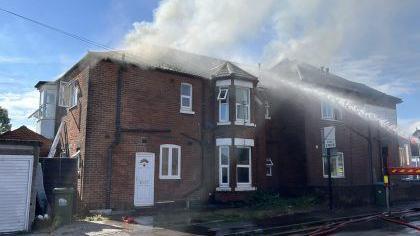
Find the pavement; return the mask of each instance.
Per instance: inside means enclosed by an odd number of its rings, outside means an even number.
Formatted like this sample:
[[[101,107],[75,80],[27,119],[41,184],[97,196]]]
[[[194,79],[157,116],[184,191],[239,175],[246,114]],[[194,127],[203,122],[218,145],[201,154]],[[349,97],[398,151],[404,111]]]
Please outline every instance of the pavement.
[[[164,218],[154,215],[148,215],[134,216],[136,224],[130,224],[122,222],[120,216],[108,220],[98,221],[77,221],[59,228],[52,232],[47,229],[36,231],[27,235],[96,235],[102,236],[107,235],[176,235],[234,235],[239,233],[252,234],[260,233],[266,234],[282,232],[283,228],[287,228],[291,225],[295,225],[304,224],[310,222],[319,222],[318,225],[325,225],[328,220],[352,216],[358,216],[362,217],[369,214],[382,212],[386,209],[375,207],[359,207],[357,208],[334,209],[334,211],[322,210],[305,213],[301,213],[290,215],[284,215],[265,219],[255,220],[245,220],[235,221],[219,219],[203,222],[197,222],[185,215],[176,215],[167,214]],[[353,235],[357,236],[370,235],[420,235],[420,232],[408,227],[384,221],[380,219],[375,219],[367,222],[353,223],[341,228],[334,233],[334,235]],[[392,210],[412,209],[410,208],[420,207],[420,203],[414,202],[396,205]],[[420,226],[420,217],[408,219],[412,224]],[[269,229],[278,229],[273,231]]]

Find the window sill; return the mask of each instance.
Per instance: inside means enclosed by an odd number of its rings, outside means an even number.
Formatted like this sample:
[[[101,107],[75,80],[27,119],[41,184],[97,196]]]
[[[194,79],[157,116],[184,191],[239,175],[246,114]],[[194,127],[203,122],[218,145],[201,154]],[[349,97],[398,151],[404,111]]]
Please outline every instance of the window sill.
[[[217,122],[217,125],[231,125],[231,124],[230,120],[229,122]]]
[[[182,179],[178,176],[159,176],[159,179],[168,180],[179,180]]]
[[[230,187],[218,187],[217,186],[216,191],[221,192],[228,192],[232,190],[232,188]]]
[[[70,111],[76,108],[78,105],[76,105],[78,104],[74,105],[68,108],[68,111]]]
[[[346,177],[344,176],[331,176],[332,179],[343,179]],[[328,179],[328,176],[326,175],[323,176],[324,179]]]
[[[248,186],[239,186],[235,188],[235,191],[256,191],[256,187]]]
[[[251,127],[255,127],[257,126],[253,123],[251,123],[247,121],[243,122],[245,121],[238,121],[238,120],[233,123],[236,125],[242,125]]]
[[[322,118],[320,119],[326,121],[339,122],[343,122],[343,120],[339,120],[331,118]]]
[[[187,114],[191,114],[191,115],[195,114],[195,112],[191,110],[188,110],[182,109],[181,108],[180,113]]]

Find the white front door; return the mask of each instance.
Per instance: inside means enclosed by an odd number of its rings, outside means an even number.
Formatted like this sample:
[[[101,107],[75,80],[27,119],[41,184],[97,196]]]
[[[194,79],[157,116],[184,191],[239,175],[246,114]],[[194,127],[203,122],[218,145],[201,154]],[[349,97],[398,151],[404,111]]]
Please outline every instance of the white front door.
[[[141,152],[136,153],[135,178],[135,182],[134,205],[137,206],[150,206],[154,205],[154,182],[155,154],[153,153]]]

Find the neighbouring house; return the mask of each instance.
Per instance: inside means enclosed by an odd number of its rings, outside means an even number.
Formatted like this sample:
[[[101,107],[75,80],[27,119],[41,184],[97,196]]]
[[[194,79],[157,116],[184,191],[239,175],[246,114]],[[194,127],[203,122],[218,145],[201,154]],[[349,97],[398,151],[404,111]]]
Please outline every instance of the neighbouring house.
[[[31,130],[25,126],[22,126],[18,128],[10,131],[8,131],[0,135],[0,140],[14,140],[23,141],[36,142],[40,144],[39,153],[39,157],[47,157],[51,146],[51,140]]]
[[[322,132],[324,127],[335,126],[336,147],[332,152],[334,185],[342,190],[344,196],[356,188],[363,190],[359,199],[372,199],[367,190],[382,176],[380,150],[383,145],[388,145],[391,159],[398,156],[398,143],[393,135],[388,134],[374,124],[321,99],[287,87],[276,88],[257,70],[226,61],[170,49],[158,50],[152,58],[121,52],[90,52],[57,80],[50,82],[40,82],[35,86],[41,91],[40,108],[37,114],[51,114],[45,116],[37,115],[41,134],[51,134],[51,130],[60,137],[60,147],[56,155],[78,158],[79,177],[77,189],[79,205],[85,209],[123,209],[172,203],[215,200],[222,201],[240,200],[257,190],[301,193],[307,189],[325,189],[326,183]],[[307,65],[284,62],[271,69],[271,74],[314,87],[319,87],[356,101],[373,112],[390,117],[391,122],[396,122],[396,105],[402,101],[361,84],[355,83]]]
[[[331,73],[327,69],[317,68],[307,64],[285,59],[271,70],[278,75],[295,81],[297,85],[309,89],[311,93],[297,92],[282,84],[282,92],[273,94],[273,103],[281,103],[276,109],[272,111],[271,127],[267,136],[273,145],[268,145],[268,156],[274,156],[278,162],[274,181],[280,181],[275,186],[283,193],[300,193],[312,190],[325,192],[328,181],[327,163],[324,131],[326,127],[334,127],[335,133],[334,142],[337,146],[331,149],[331,168],[334,191],[334,196],[343,202],[370,202],[374,201],[372,193],[374,185],[383,180],[381,149],[384,145],[388,147],[388,162],[390,166],[400,166],[398,154],[399,148],[397,135],[389,132],[379,124],[379,120],[387,120],[386,125],[396,125],[397,120],[396,105],[402,102],[401,99],[380,92],[365,85],[347,80]],[[363,119],[351,109],[345,109],[330,100],[339,99],[341,103],[356,105],[363,112],[375,114],[376,119]],[[274,117],[281,117],[278,122],[273,122]]]

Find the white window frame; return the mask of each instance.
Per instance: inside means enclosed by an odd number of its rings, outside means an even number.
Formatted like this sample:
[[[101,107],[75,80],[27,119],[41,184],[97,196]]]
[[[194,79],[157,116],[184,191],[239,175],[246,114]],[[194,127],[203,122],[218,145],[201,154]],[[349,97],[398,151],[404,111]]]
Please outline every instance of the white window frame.
[[[219,88],[219,92],[217,100],[219,101],[219,123],[217,124],[228,124],[229,122],[230,113],[229,112],[229,98],[228,94],[229,92],[228,88],[221,88],[223,87]],[[226,113],[227,115],[226,119],[223,119],[221,115],[222,113],[222,102],[225,102],[226,106],[227,104],[227,109]],[[220,95],[222,90],[226,90],[225,96],[222,98]]]
[[[270,110],[270,106],[268,101],[265,101],[264,108],[265,106],[265,119],[271,119]]]
[[[193,96],[193,88],[191,84],[187,83],[181,83],[180,90],[180,112],[183,113],[194,114],[193,110],[192,112]],[[182,92],[182,87],[184,86],[188,86],[190,89],[190,94],[188,95],[183,95]],[[182,101],[183,98],[187,98],[189,101],[189,105],[187,106],[183,106]]]
[[[78,101],[79,89],[76,83],[73,83],[72,87],[71,88],[71,99],[70,108],[74,107],[78,105]]]
[[[181,179],[181,146],[172,144],[162,144],[164,145],[160,145],[160,149],[159,170],[159,178],[162,179]],[[172,150],[174,149],[178,149],[178,175],[172,175]],[[169,149],[168,154],[168,175],[163,175],[162,173],[162,169],[163,165],[162,160],[163,148],[167,148]]]
[[[226,100],[228,96],[229,89],[225,87],[221,87],[220,86],[218,95],[217,100]],[[225,91],[223,98],[222,96],[222,91]]]
[[[236,149],[248,149],[249,155],[249,163],[248,165],[240,164],[237,163],[236,166],[236,180],[237,188],[248,188],[252,186],[252,156],[251,147],[247,146],[235,146]],[[248,168],[249,170],[249,182],[247,183],[239,183],[238,180],[238,168]],[[239,159],[239,156],[238,157]]]
[[[235,110],[236,122],[246,123],[250,123],[250,119],[251,115],[250,111],[251,103],[251,94],[250,96],[251,89],[247,87],[237,86],[236,85],[235,92]],[[248,100],[249,103],[246,105],[241,104],[237,102],[237,89],[243,89],[247,90]],[[245,119],[239,119],[238,116],[238,106],[241,106],[239,105],[247,106],[247,118]]]
[[[345,178],[345,170],[344,153],[342,152],[338,152],[334,155],[332,155],[330,156],[331,166],[331,178]],[[333,174],[333,168],[335,168],[337,170],[339,167],[338,161],[335,162],[337,166],[333,167],[333,161],[331,161],[335,158],[337,158],[341,159],[341,161],[343,169],[343,173],[342,175],[338,175],[338,173],[336,170],[336,174]],[[328,174],[326,168],[325,170],[326,161],[328,160],[327,157],[328,156],[323,155],[322,157],[323,175],[324,178],[328,178]]]
[[[342,120],[342,110],[334,106],[330,103],[326,101],[321,101],[321,117],[323,120],[327,120],[338,121]],[[331,111],[328,114],[324,113],[324,108],[329,108],[328,111]],[[336,111],[338,115],[337,117],[336,115]],[[325,110],[327,111],[327,109]]]
[[[266,176],[272,176],[272,168],[274,164],[273,163],[271,159],[272,158],[267,158],[266,161]]]
[[[230,153],[229,146],[219,146],[219,187],[222,188],[229,188],[230,180]],[[227,150],[228,164],[222,164],[222,149],[226,149]],[[223,168],[227,168],[227,183],[223,183],[222,180],[223,182],[222,174],[223,174],[222,170]]]

